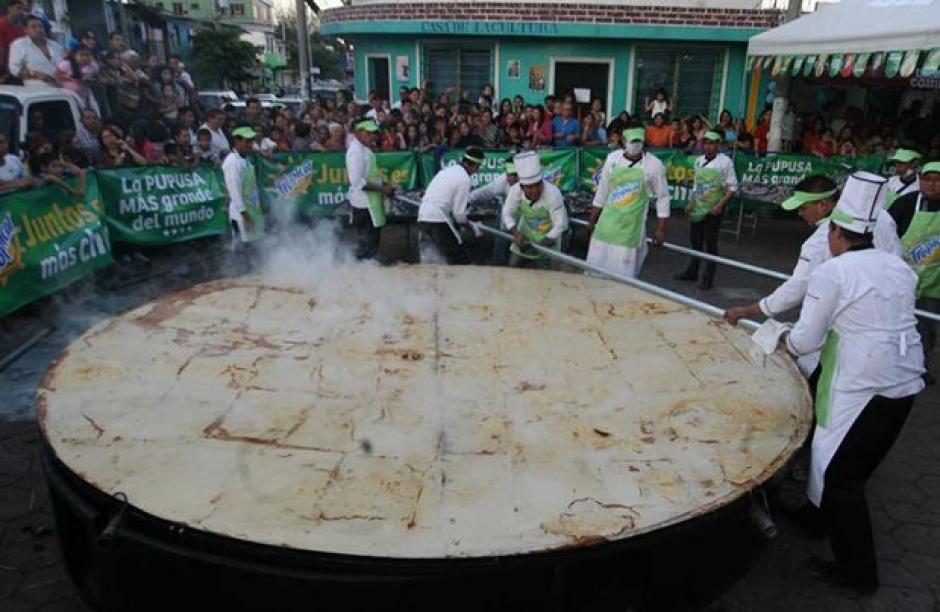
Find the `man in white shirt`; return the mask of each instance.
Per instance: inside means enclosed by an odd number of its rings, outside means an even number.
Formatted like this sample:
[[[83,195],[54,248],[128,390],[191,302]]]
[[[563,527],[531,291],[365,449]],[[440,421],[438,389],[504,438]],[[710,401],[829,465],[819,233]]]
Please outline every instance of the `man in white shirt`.
[[[818,267],[810,278],[800,317],[786,339],[786,348],[797,357],[822,349],[822,371],[815,395],[816,426],[813,436],[807,498],[816,507],[829,539],[835,561],[814,559],[818,575],[827,581],[866,594],[878,589],[878,574],[870,519],[863,485],[893,445],[904,423],[916,395],[924,389],[923,351],[914,313],[917,275],[898,257],[873,248],[873,231],[886,196],[885,178],[869,173],[855,173],[847,183],[829,224],[827,239],[833,257]]]
[[[592,205],[589,227],[592,234],[586,260],[590,263],[629,277],[638,277],[648,251],[646,236],[646,222],[649,198],[655,198],[658,222],[654,237],[654,244],[663,244],[670,212],[670,198],[664,165],[657,157],[643,153],[645,129],[639,125],[624,130],[625,149],[619,149],[609,154],[603,165]]]
[[[724,317],[730,324],[736,324],[741,318],[762,316],[776,318],[802,304],[811,274],[820,265],[831,258],[828,242],[830,217],[838,197],[837,185],[830,178],[820,175],[811,175],[796,185],[792,196],[781,204],[783,209],[789,211],[795,210],[804,221],[817,229],[802,244],[798,260],[791,277],[770,294],[759,301],[746,306],[731,308],[725,312]],[[888,253],[899,256],[901,248],[893,220],[887,212],[878,213],[873,236],[874,246]],[[816,365],[817,359],[805,366],[810,369],[805,374],[811,374]]]
[[[531,243],[560,250],[561,237],[568,227],[568,217],[563,195],[556,186],[544,180],[539,155],[534,151],[526,151],[515,156],[513,161],[520,180],[510,188],[501,211],[501,222],[514,236],[509,263],[510,267],[521,267],[531,265],[538,267],[549,267],[550,260],[544,255],[526,247]]]
[[[346,154],[346,165],[350,186],[348,197],[351,208],[352,225],[360,236],[356,254],[357,259],[372,259],[377,255],[381,237],[381,229],[385,224],[385,213],[384,198],[394,194],[395,190],[393,185],[385,183],[379,172],[375,155],[370,147],[374,146],[375,137],[378,132],[378,125],[371,119],[363,119],[354,124],[354,139],[350,141]]]
[[[207,113],[205,123],[199,128],[208,130],[211,135],[211,146],[213,151],[219,159],[225,159],[230,149],[230,144],[223,131],[222,127],[224,120],[224,113],[219,109],[212,109]]]
[[[722,137],[716,131],[706,131],[703,137],[704,154],[696,159],[693,190],[686,210],[690,219],[690,242],[693,249],[717,255],[722,213],[727,202],[736,194],[738,187],[733,161],[726,155],[719,153]],[[694,281],[698,279],[700,259],[692,258],[685,271],[675,276],[676,280]],[[712,289],[716,264],[712,262],[705,262],[704,271],[699,288],[705,290]]]
[[[27,187],[34,184],[34,179],[26,174],[26,170],[20,159],[16,156],[9,153],[9,146],[5,135],[0,134],[0,160],[2,160],[2,165],[0,165],[0,191],[4,192]]]
[[[511,187],[518,182],[518,176],[516,168],[511,159],[504,162],[504,173],[484,186],[472,190],[468,199],[468,206],[493,200],[499,200],[501,205],[504,201]],[[507,265],[508,259],[509,247],[503,240],[495,239],[493,245],[493,250],[490,264],[498,266]],[[502,216],[498,212],[497,217],[502,231],[506,229],[502,222]]]
[[[47,39],[42,20],[34,15],[30,15],[26,19],[25,24],[26,36],[16,40],[11,44],[9,54],[9,73],[23,80],[26,85],[34,84],[57,85],[55,74],[57,65],[64,58],[64,49],[57,43]]]
[[[466,263],[467,259],[462,247],[463,239],[457,225],[468,224],[468,214],[467,209],[471,185],[471,176],[478,171],[484,160],[483,151],[477,147],[468,147],[460,162],[443,169],[434,176],[428,186],[422,199],[418,214],[419,234],[418,244],[420,263]]]
[[[918,172],[918,163],[921,157],[917,151],[899,148],[888,160],[895,162],[894,174],[888,180],[888,193],[886,201],[886,208],[890,208],[894,202],[901,196],[920,191]]]
[[[260,239],[264,234],[264,219],[261,207],[254,166],[250,160],[253,142],[257,135],[251,127],[243,126],[232,131],[234,148],[225,159],[222,165],[224,182],[229,199],[228,211],[233,233],[233,246],[237,249],[240,244]]]

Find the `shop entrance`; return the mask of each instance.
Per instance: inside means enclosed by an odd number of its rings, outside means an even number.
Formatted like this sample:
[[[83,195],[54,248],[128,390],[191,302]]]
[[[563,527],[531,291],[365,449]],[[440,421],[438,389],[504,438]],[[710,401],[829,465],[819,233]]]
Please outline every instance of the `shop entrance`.
[[[368,86],[370,91],[376,91],[379,96],[384,100],[392,101],[390,86],[390,58],[387,56],[367,56],[368,78]]]
[[[574,94],[577,102],[579,118],[590,109],[590,101],[598,97],[602,102],[606,113],[610,117],[610,84],[613,67],[613,59],[569,58],[552,58],[552,92],[557,96],[561,97],[568,93]]]

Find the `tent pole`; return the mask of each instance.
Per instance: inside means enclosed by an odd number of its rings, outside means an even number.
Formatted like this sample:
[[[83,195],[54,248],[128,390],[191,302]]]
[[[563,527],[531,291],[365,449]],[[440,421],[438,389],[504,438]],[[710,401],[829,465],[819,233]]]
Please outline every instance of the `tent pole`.
[[[788,106],[788,99],[790,94],[791,82],[789,67],[787,71],[779,73],[775,79],[775,89],[767,151],[769,153],[782,153],[782,133],[783,119]],[[783,23],[792,21],[800,16],[802,0],[789,0]]]

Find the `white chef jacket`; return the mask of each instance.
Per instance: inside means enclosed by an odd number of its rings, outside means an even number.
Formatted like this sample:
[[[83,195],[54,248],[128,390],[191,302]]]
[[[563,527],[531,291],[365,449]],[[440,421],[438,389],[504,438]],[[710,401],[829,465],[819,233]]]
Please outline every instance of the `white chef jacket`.
[[[492,199],[504,199],[510,190],[510,186],[506,174],[502,174],[486,185],[472,190],[469,195],[468,204],[473,204],[481,202],[485,202]]]
[[[56,42],[48,39],[47,44],[51,57],[47,57],[33,42],[27,35],[13,41],[9,50],[8,68],[11,75],[18,76],[23,67],[30,71],[43,73],[51,77],[55,76],[57,67],[64,57],[64,48]],[[44,83],[37,79],[26,79],[31,83]]]
[[[818,223],[816,229],[801,247],[798,261],[793,271],[791,278],[778,287],[774,292],[759,301],[759,306],[764,315],[772,318],[800,305],[803,301],[810,276],[819,265],[831,258],[828,243],[829,219],[827,218]],[[889,254],[900,256],[901,246],[896,231],[896,226],[890,214],[882,210],[877,219],[873,237],[875,247]]]
[[[610,174],[613,168],[619,166],[633,167],[642,169],[646,176],[646,188],[648,193],[656,199],[657,218],[670,218],[670,198],[664,165],[656,156],[644,152],[642,158],[634,164],[631,160],[627,159],[623,150],[616,150],[608,155],[602,168],[600,177],[592,204],[596,208],[603,208],[609,196],[609,184]]]
[[[451,214],[457,223],[466,223],[468,201],[471,188],[471,178],[464,167],[459,163],[444,168],[435,175],[428,186],[422,199],[418,214],[418,221],[432,223],[447,223],[447,216]]]
[[[543,180],[543,188],[541,197],[535,202],[529,205],[534,209],[548,209],[552,223],[552,228],[545,237],[554,240],[560,237],[568,227],[568,217],[564,202],[564,197],[560,191],[554,184]],[[527,200],[523,191],[521,183],[516,183],[509,190],[502,208],[501,218],[504,226],[511,232],[516,226],[515,216],[521,202]]]
[[[367,195],[364,189],[367,183],[367,176],[375,153],[355,138],[350,142],[346,152],[346,166],[350,184],[350,188],[348,192],[348,198],[351,206],[355,208],[364,209],[370,208]]]
[[[243,176],[249,167],[248,160],[235,151],[231,151],[226,157],[222,165],[223,176],[226,189],[228,193],[229,201],[228,213],[231,220],[241,223],[242,215],[245,210],[245,205],[242,192]]]
[[[914,181],[908,184],[905,184],[898,175],[894,175],[889,178],[887,184],[888,191],[895,193],[898,197],[915,192],[920,191],[919,177],[915,174]]]
[[[793,355],[803,355],[819,350],[831,329],[838,335],[828,415],[825,422],[817,422],[812,445],[812,458],[807,493],[811,502],[818,506],[822,499],[826,468],[862,410],[875,395],[891,398],[900,398],[919,393],[923,388],[923,352],[914,314],[917,277],[902,259],[876,248],[847,252],[818,266],[810,278],[800,317],[787,338],[786,347]]]
[[[723,176],[725,191],[738,192],[738,181],[735,172],[734,163],[732,159],[724,154],[718,153],[715,158],[710,161],[706,159],[705,155],[699,156],[693,165],[697,169],[707,167],[719,170]]]
[[[24,165],[16,155],[8,154],[3,158],[3,162],[0,166],[0,181],[7,182],[22,179],[26,177],[26,171]]]

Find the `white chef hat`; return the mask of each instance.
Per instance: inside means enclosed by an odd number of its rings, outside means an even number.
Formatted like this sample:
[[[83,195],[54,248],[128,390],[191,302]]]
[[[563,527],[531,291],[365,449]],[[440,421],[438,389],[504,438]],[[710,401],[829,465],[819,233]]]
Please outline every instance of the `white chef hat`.
[[[538,153],[534,151],[524,151],[514,156],[513,161],[519,178],[519,182],[523,185],[530,185],[538,183],[542,180],[542,169]]]
[[[843,189],[840,197],[831,217],[831,222],[850,231],[858,233],[869,233],[873,231],[879,212],[884,208],[887,192],[887,179],[874,173],[858,171],[850,175]]]

